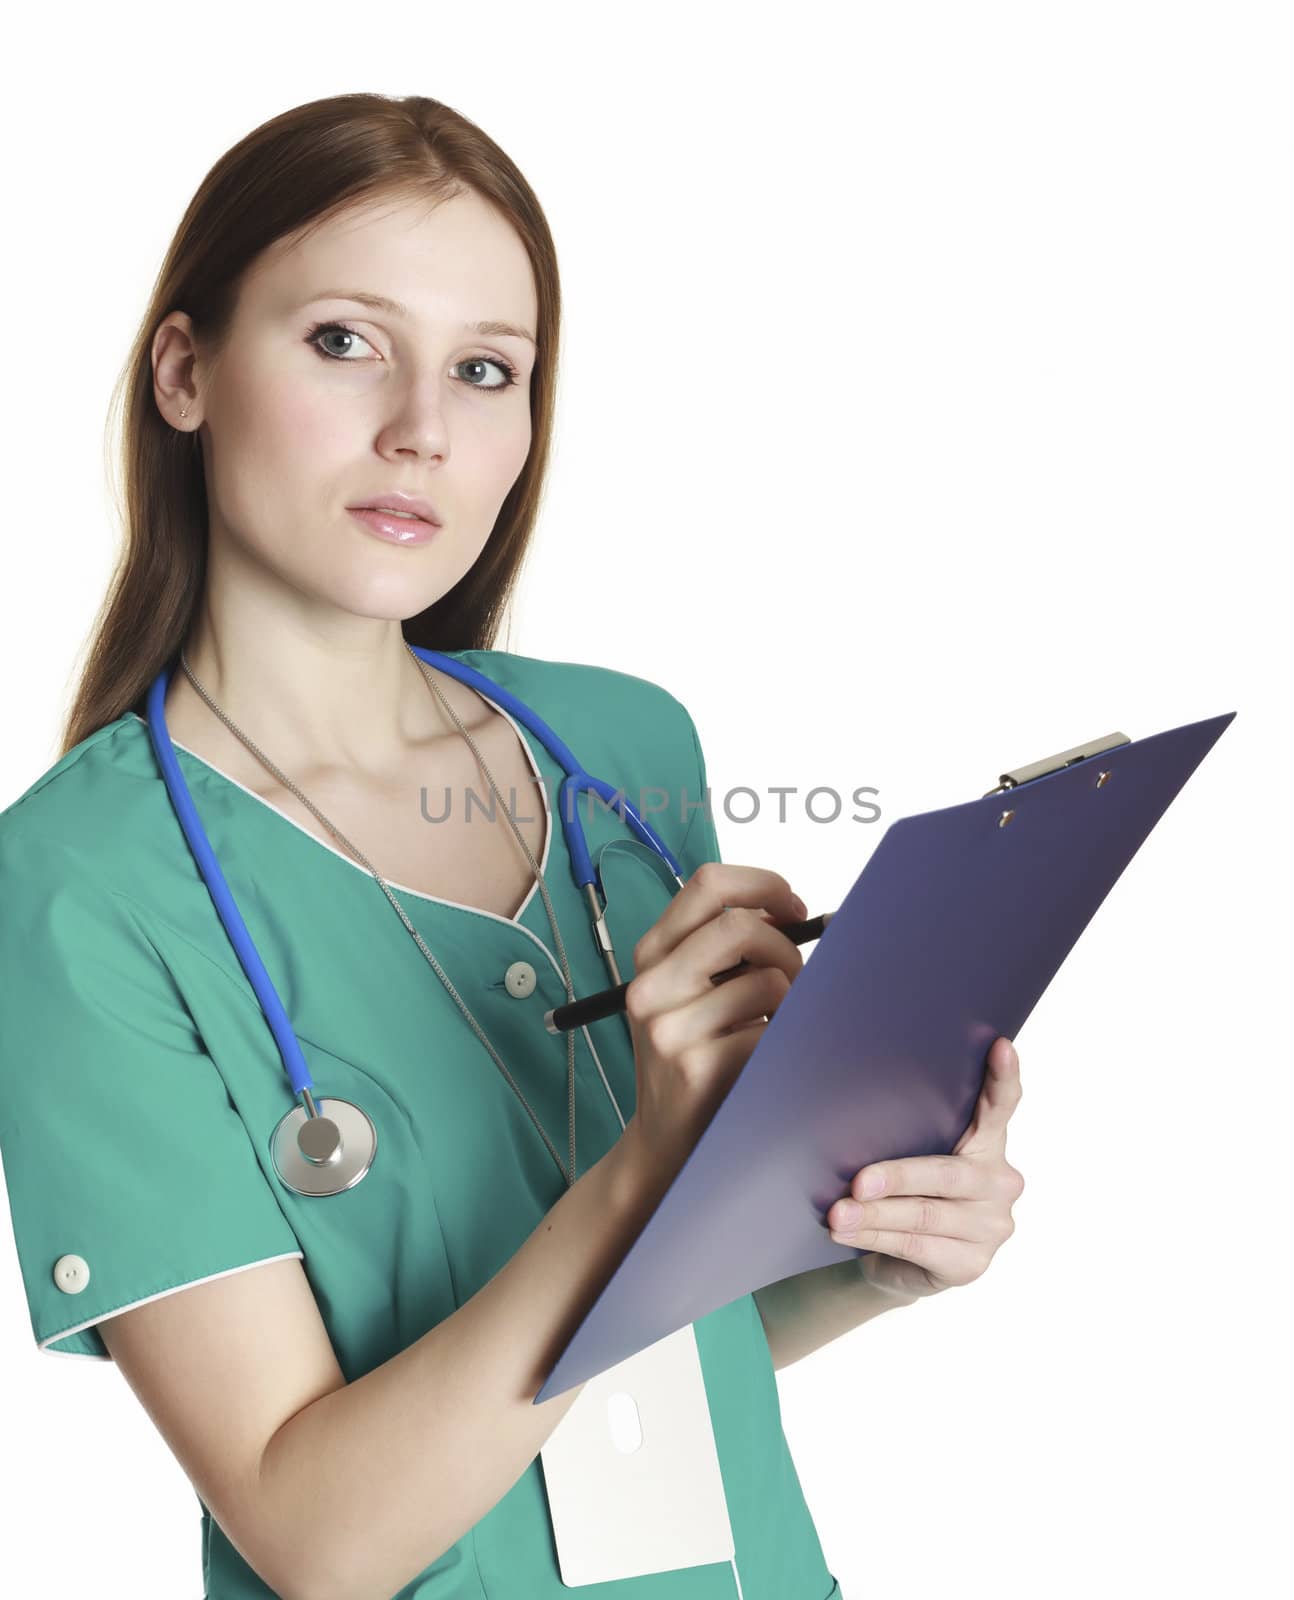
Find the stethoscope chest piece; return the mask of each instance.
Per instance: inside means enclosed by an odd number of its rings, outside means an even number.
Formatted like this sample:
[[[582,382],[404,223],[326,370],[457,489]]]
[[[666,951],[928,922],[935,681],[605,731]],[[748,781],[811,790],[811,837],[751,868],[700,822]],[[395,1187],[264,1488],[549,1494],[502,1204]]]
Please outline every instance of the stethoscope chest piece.
[[[276,1174],[285,1187],[303,1196],[331,1196],[355,1187],[368,1172],[375,1156],[378,1132],[362,1109],[341,1099],[313,1100],[314,1085],[307,1061],[280,998],[251,937],[212,848],[167,730],[165,704],[172,668],[163,666],[148,691],[146,720],[150,741],[176,816],[213,903],[270,1028],[294,1096],[305,1097],[283,1116],[271,1135],[271,1155]],[[609,782],[591,777],[554,730],[512,694],[452,656],[409,645],[415,657],[470,685],[536,736],[565,772],[558,807],[576,889],[588,898],[592,936],[614,984],[620,983],[601,885],[579,817],[578,795],[595,794],[626,823],[635,837],[630,841],[609,841],[601,856],[638,855],[672,893],[684,886],[679,863],[659,835]],[[230,720],[206,697],[226,723]]]
[[[279,1122],[272,1137],[271,1152],[276,1173],[283,1184],[301,1196],[331,1196],[356,1186],[372,1166],[377,1142],[376,1129],[367,1114],[349,1101],[329,1097],[319,1100],[317,1115],[311,1116],[304,1105],[297,1104]]]

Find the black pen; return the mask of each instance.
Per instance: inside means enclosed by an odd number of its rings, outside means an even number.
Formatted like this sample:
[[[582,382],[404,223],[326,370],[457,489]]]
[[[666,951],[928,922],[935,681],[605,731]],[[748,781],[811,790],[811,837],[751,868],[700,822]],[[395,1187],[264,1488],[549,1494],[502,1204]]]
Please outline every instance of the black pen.
[[[624,1011],[628,981],[617,986],[564,1004],[545,1013],[544,1022],[550,1034],[557,1034]],[[794,945],[809,943],[821,937],[834,912],[825,912],[810,919],[784,924],[774,924]],[[744,960],[711,976],[711,982],[717,984],[750,969],[752,963]]]

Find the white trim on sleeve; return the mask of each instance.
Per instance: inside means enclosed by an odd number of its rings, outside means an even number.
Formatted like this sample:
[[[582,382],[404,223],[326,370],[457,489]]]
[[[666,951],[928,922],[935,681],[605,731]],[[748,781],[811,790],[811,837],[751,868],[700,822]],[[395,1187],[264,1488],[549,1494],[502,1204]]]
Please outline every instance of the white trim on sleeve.
[[[209,1282],[279,1260],[304,1258],[304,1251],[296,1250],[256,1261],[173,1286],[137,1301],[113,1308],[84,1322],[65,1329],[38,1343],[38,1350],[52,1356],[80,1360],[112,1361],[110,1355],[99,1356],[86,1352],[53,1350],[52,1345],[135,1307],[146,1304],[200,1284]]]

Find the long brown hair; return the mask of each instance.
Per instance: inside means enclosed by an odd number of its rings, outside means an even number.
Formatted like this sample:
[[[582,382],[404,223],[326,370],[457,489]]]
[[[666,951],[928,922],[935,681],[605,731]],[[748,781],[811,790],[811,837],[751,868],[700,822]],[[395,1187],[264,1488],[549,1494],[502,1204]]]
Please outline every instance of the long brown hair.
[[[216,354],[231,325],[242,273],[277,239],[300,230],[303,237],[348,205],[380,197],[443,200],[470,189],[495,206],[517,231],[529,255],[538,301],[537,352],[530,388],[532,442],[524,467],[503,503],[489,539],[473,566],[447,594],[401,625],[409,643],[436,649],[492,648],[532,533],[550,450],[560,313],[559,271],[551,234],[535,194],[507,154],[470,120],[432,98],[356,93],[315,100],[292,109],[254,129],[216,162],[195,193],[171,242],[110,405],[106,448],[121,477],[112,497],[122,531],[121,551],[104,600],[91,629],[85,662],[62,735],[60,755],[130,709],[144,714],[147,689],[164,666],[177,659],[203,594],[208,523],[203,464],[197,435],[175,431],[154,403],[151,349],[157,327],[171,310],[185,310],[204,346]]]

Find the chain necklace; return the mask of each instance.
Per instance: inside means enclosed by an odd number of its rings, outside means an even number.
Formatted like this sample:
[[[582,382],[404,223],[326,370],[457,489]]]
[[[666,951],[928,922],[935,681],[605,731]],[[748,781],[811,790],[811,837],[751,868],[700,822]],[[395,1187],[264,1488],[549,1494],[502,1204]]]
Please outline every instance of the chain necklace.
[[[374,877],[430,965],[522,1103],[558,1167],[568,1188],[575,1182],[576,1166],[575,1103],[575,1029],[567,1030],[568,1052],[569,1171],[564,1167],[551,1140],[503,1060],[408,917],[390,887],[364,855],[332,824],[291,780],[234,724],[206,691],[189,666],[184,649],[180,652],[180,663],[196,691],[237,738],[286,786]],[[570,969],[544,876],[507,805],[503,811],[532,868],[542,896],[560,961],[568,1002],[575,998]],[[497,800],[502,798],[477,746],[429,672],[405,640],[405,647],[430,689],[475,755]]]

